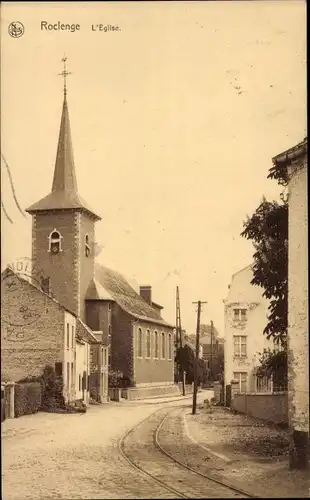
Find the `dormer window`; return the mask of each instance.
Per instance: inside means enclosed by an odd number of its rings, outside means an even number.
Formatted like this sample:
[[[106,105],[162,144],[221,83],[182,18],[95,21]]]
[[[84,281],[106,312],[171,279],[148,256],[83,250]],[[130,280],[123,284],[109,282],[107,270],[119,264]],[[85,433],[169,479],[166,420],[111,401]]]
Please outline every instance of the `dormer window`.
[[[59,233],[61,232],[57,231],[54,227],[54,229],[50,234],[48,238],[49,238],[49,249],[48,251],[53,253],[54,254],[58,254],[58,253],[63,251],[62,248],[62,242],[63,236]]]
[[[85,236],[85,256],[88,257],[89,257],[90,253],[89,237],[87,233]]]

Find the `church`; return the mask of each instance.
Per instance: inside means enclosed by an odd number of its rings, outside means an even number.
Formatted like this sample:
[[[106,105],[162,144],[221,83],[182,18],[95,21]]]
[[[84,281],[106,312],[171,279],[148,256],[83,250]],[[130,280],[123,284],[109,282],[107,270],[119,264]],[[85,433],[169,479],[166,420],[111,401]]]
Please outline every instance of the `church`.
[[[162,307],[152,301],[152,291],[150,286],[140,287],[140,293],[133,289],[122,275],[95,262],[95,225],[101,218],[80,195],[78,191],[68,108],[66,79],[56,159],[51,192],[26,210],[32,217],[32,263],[35,269],[40,269],[43,276],[42,285],[43,292],[54,299],[77,318],[99,341],[108,346],[108,362],[109,370],[121,372],[126,387],[144,388],[141,394],[145,397],[155,394],[158,388],[159,394],[176,392],[178,388],[174,384],[174,346],[173,327],[163,319],[161,313]],[[92,359],[92,364],[96,366],[96,359]],[[145,388],[154,389],[148,392]]]

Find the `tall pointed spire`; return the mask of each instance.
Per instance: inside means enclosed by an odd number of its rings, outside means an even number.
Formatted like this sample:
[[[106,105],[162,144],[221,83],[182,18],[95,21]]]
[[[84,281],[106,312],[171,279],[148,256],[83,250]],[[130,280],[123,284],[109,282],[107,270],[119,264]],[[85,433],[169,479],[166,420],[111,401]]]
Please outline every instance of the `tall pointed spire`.
[[[66,79],[69,74],[66,68],[66,55],[61,59],[64,65],[64,69],[60,74],[64,79],[64,96],[61,120],[57,153],[53,182],[52,191],[77,191],[77,185],[73,153],[69,116],[67,100],[67,83]]]
[[[64,97],[59,135],[57,154],[54,173],[52,191],[77,191],[77,185],[73,152],[69,116],[67,100],[65,92]]]
[[[64,64],[64,69],[60,74],[64,79],[64,95],[59,135],[57,152],[51,193],[46,196],[30,207],[26,211],[34,214],[41,211],[52,210],[78,209],[86,212],[96,220],[101,220],[81,197],[78,192],[76,176],[72,143],[68,108],[67,97],[67,77],[70,73],[66,69],[66,59],[65,55],[62,60]]]

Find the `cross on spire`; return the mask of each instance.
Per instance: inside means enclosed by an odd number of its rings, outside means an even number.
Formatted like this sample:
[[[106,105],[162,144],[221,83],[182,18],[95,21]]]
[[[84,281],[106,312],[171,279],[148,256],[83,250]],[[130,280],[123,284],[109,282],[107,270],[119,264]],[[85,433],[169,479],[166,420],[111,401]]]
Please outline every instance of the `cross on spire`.
[[[64,96],[68,95],[67,94],[67,76],[71,74],[71,72],[68,72],[66,68],[66,64],[67,58],[64,54],[64,57],[62,59],[63,65],[64,63],[64,68],[62,72],[58,75],[63,76],[64,80]]]

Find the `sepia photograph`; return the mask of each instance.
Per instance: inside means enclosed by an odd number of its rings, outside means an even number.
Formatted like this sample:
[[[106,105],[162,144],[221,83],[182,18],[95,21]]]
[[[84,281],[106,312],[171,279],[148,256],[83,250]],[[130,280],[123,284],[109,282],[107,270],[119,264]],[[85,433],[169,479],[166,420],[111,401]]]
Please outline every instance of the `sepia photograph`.
[[[2,496],[3,500],[201,498],[309,498],[310,493],[307,134],[307,67],[306,2],[302,0],[1,2],[1,440]]]

